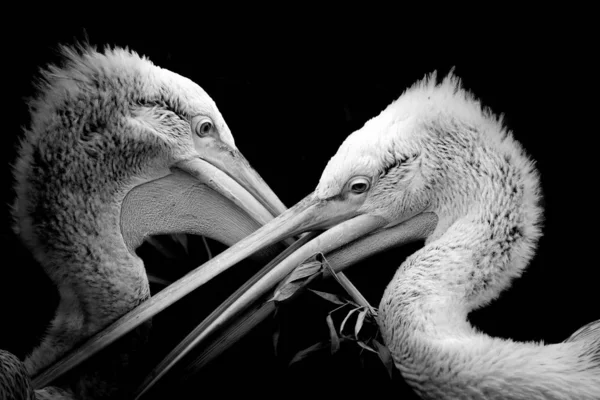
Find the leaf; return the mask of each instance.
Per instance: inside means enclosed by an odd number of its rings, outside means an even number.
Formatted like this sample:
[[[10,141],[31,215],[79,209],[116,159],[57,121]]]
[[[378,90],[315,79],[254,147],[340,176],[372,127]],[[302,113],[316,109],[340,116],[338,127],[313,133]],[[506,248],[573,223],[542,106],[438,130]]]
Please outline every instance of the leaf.
[[[340,328],[340,333],[342,333],[345,325],[348,320],[353,313],[359,310],[359,308],[354,308],[348,313],[342,322]]]
[[[367,350],[376,354],[378,354],[378,352],[363,342],[361,341],[356,341],[357,344],[361,347]]]
[[[331,345],[331,354],[334,354],[339,350],[340,346],[340,340],[335,329],[335,328],[331,315],[329,314],[326,318],[327,324],[329,328],[330,337]]]
[[[378,341],[374,339],[372,342],[377,349],[377,353],[380,359],[384,365],[391,380],[392,376],[394,365],[389,349]]]
[[[303,350],[302,350],[295,354],[291,361],[289,362],[288,366],[290,366],[295,363],[304,359],[313,353],[320,351],[328,347],[330,347],[330,343],[324,342],[319,342]]]
[[[342,287],[357,306],[361,306],[369,308],[374,314],[375,312],[374,308],[368,303],[366,299],[359,291],[356,287],[348,278],[343,272],[336,273],[327,260],[320,252],[316,258],[322,260],[324,270],[333,276],[338,284]]]
[[[291,282],[311,276],[316,273],[321,272],[322,268],[322,263],[315,261],[306,261],[297,267],[296,267],[285,281]]]
[[[308,261],[301,264],[292,271],[288,277],[281,282],[275,290],[273,297],[268,301],[274,301],[281,302],[291,297],[300,290],[305,287],[322,272],[322,263],[315,261]]]
[[[326,300],[332,303],[340,305],[344,305],[348,303],[347,302],[340,299],[337,295],[330,293],[320,291],[312,289],[307,289],[310,291],[321,297]]]
[[[365,317],[366,317],[368,311],[369,310],[365,308],[359,313],[355,327],[355,336],[358,340],[358,335],[363,325]]]

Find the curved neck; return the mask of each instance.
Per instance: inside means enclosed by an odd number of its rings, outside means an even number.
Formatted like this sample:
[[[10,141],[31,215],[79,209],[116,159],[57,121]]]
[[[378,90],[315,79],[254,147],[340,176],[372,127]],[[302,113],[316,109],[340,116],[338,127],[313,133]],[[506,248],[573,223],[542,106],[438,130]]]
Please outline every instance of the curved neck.
[[[485,398],[522,399],[587,399],[590,393],[585,391],[598,385],[593,371],[586,372],[579,357],[582,349],[571,343],[544,346],[536,343],[520,343],[491,337],[474,329],[467,320],[468,313],[493,299],[519,275],[529,260],[537,235],[527,235],[531,230],[523,225],[523,219],[509,215],[489,221],[489,208],[481,208],[457,220],[437,239],[429,243],[403,263],[386,290],[380,304],[380,323],[385,341],[392,353],[397,369],[424,399]]]
[[[103,188],[102,192],[66,191],[50,193],[43,191],[26,191],[18,197],[15,209],[16,229],[56,287],[60,296],[59,304],[45,336],[40,343],[24,361],[30,373],[36,373],[63,355],[73,347],[149,297],[149,287],[142,260],[130,253],[122,237],[120,227],[120,210],[125,190]]]

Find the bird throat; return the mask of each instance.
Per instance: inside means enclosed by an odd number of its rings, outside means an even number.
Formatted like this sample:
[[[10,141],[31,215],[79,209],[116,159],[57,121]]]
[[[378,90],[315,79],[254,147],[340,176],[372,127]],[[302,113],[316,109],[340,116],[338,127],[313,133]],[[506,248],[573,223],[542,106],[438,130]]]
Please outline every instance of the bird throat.
[[[175,171],[165,177],[142,184],[132,189],[124,198],[120,216],[120,227],[123,240],[130,253],[134,253],[136,248],[149,236],[160,234],[186,233],[205,236],[230,246],[258,229],[260,225],[229,200],[184,172]]]

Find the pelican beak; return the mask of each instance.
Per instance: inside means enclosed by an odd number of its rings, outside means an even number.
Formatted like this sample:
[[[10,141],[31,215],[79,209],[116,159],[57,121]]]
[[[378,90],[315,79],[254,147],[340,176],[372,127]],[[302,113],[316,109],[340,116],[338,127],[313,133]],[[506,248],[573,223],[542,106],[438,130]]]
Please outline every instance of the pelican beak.
[[[320,200],[313,195],[309,196],[264,226],[240,241],[202,266],[200,272],[187,274],[193,280],[187,282],[185,291],[192,290],[208,281],[257,251],[300,233],[333,227],[324,234],[327,238],[332,237],[331,242],[324,243],[326,248],[333,248],[338,247],[383,226],[387,225],[387,221],[380,217],[365,215],[357,215],[355,207],[344,202],[333,200]],[[184,283],[177,282],[173,285],[179,285],[183,288]]]
[[[213,278],[254,253],[285,239],[304,232],[326,229],[326,231],[301,247],[278,264],[272,263],[260,280],[239,296],[236,302],[215,321],[216,327],[244,308],[269,290],[309,256],[318,252],[328,253],[369,234],[390,225],[383,217],[364,214],[358,214],[354,205],[334,199],[320,200],[313,193],[297,204],[274,219],[163,290],[124,316],[104,331],[104,338],[99,338],[96,345],[109,343],[155,315]],[[400,225],[394,229],[396,240],[409,242],[422,237],[428,226],[438,224],[435,217],[422,223],[411,224],[406,221],[405,233]]]
[[[194,278],[194,285],[200,285],[256,251],[297,234],[315,230],[328,229],[310,241],[300,239],[303,243],[300,247],[292,246],[268,265],[258,274],[254,284],[247,284],[229,300],[203,322],[201,328],[197,328],[188,349],[201,343],[212,333],[243,313],[246,309],[270,291],[284,278],[309,257],[317,253],[324,253],[334,270],[338,272],[370,255],[427,237],[435,230],[438,220],[434,213],[422,213],[396,224],[390,224],[383,217],[357,213],[356,206],[336,199],[318,200],[311,194],[302,201],[235,245],[203,265]],[[157,303],[170,302],[166,299],[157,299]],[[245,316],[245,320],[252,324],[251,317]]]
[[[121,225],[123,237],[128,248],[132,253],[147,237],[158,234],[187,233],[205,236],[230,246],[268,222],[285,210],[284,205],[238,150],[218,142],[218,146],[196,147],[196,157],[178,163],[173,166],[169,175],[134,188],[124,199],[121,212]]]
[[[301,247],[279,263],[272,263],[263,269],[261,279],[238,296],[236,301],[214,319],[206,334],[230,319],[272,288],[297,266],[310,256],[318,252],[328,253],[389,225],[388,221],[381,217],[365,214],[358,214],[356,205],[334,199],[321,200],[312,194],[270,222],[210,260],[150,299],[121,319],[120,324],[125,326],[146,320],[237,263],[256,252],[285,239],[304,232],[326,229],[326,231]],[[390,245],[399,245],[398,241],[409,242],[422,237],[424,231],[430,232],[422,223],[410,224],[406,220],[405,231],[398,225],[394,230],[394,234],[397,239],[395,243],[390,241]],[[425,221],[424,225],[437,224],[437,219]],[[198,342],[207,335],[201,335]]]

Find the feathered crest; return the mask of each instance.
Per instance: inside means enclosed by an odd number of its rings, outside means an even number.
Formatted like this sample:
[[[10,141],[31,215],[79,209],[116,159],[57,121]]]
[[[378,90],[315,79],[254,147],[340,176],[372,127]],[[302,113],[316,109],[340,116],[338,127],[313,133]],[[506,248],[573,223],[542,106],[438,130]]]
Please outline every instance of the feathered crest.
[[[398,116],[413,116],[425,118],[440,113],[449,114],[462,121],[468,121],[478,125],[484,125],[502,133],[502,135],[506,135],[506,129],[503,125],[503,114],[495,115],[488,107],[484,107],[474,95],[463,87],[461,79],[454,72],[454,66],[443,79],[439,80],[437,71],[428,74],[404,91],[402,95],[388,106],[382,113],[392,113]]]
[[[123,74],[124,71],[149,69],[155,67],[150,60],[127,48],[105,46],[101,52],[94,46],[86,42],[69,45],[59,45],[57,50],[60,58],[59,62],[40,69],[38,78],[34,82],[37,92],[35,96],[27,100],[33,115],[34,111],[39,112],[45,104],[51,104],[66,93],[83,90],[89,85],[94,84],[94,80],[104,76],[110,76],[115,73]]]

